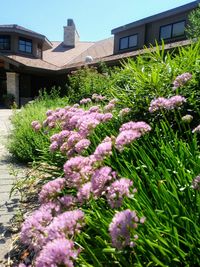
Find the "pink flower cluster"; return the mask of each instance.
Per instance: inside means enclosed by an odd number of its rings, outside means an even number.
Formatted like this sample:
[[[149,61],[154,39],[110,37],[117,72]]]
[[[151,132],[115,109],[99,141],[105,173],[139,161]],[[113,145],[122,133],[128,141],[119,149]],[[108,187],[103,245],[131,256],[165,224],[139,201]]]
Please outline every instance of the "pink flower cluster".
[[[44,127],[53,128],[58,125],[61,129],[61,131],[52,135],[50,139],[51,143],[50,150],[54,151],[58,149],[67,155],[68,159],[63,167],[64,177],[55,179],[46,183],[42,188],[39,194],[39,199],[41,204],[40,208],[27,218],[23,224],[21,234],[21,241],[35,250],[36,255],[35,266],[60,266],[58,265],[74,266],[73,262],[77,257],[81,249],[76,249],[73,240],[75,236],[79,233],[84,225],[84,214],[81,210],[76,208],[87,202],[91,199],[105,198],[111,208],[118,208],[122,206],[124,198],[132,198],[137,190],[133,188],[133,183],[130,179],[118,177],[118,174],[110,167],[104,165],[104,160],[108,157],[112,155],[113,146],[120,150],[126,145],[130,143],[137,138],[150,131],[151,127],[145,122],[130,122],[123,124],[119,130],[120,132],[117,138],[108,136],[98,144],[92,155],[86,156],[80,155],[90,144],[89,136],[96,126],[109,120],[112,118],[112,113],[103,113],[98,106],[93,106],[86,110],[79,107],[79,105],[75,105],[59,109],[46,111],[47,118],[43,123]],[[73,195],[65,195],[65,189],[73,188]],[[97,101],[104,100],[104,97],[97,95],[91,97]],[[110,107],[114,108],[117,99],[114,99],[109,102]],[[131,218],[135,226],[137,216],[135,215]],[[112,226],[109,231],[112,233]],[[115,240],[113,244],[115,247]]]
[[[125,109],[121,109],[119,113],[120,116],[122,117],[130,113],[131,109],[129,108],[123,108]]]
[[[145,219],[146,218],[141,218],[140,221],[135,211],[132,211],[129,209],[123,211],[116,213],[112,220],[112,221],[109,226],[109,230],[111,237],[113,246],[117,248],[117,249],[121,249],[127,246],[133,247],[136,244],[132,241],[138,239],[138,236],[133,234],[134,230],[138,227],[138,222],[143,223],[144,223]]]
[[[43,125],[52,127],[52,125],[56,126],[57,125],[61,125],[62,131],[53,135],[50,140],[51,141],[50,150],[51,152],[58,150],[58,149],[69,157],[73,156],[76,154],[80,154],[88,148],[90,144],[88,137],[95,128],[101,123],[103,123],[109,120],[113,117],[112,113],[107,113],[103,114],[100,110],[98,106],[92,106],[89,110],[85,110],[74,105],[73,107],[66,107],[63,109],[59,109],[55,111],[47,111],[47,119],[43,123]]]
[[[199,175],[193,179],[192,184],[192,188],[196,190],[200,191],[200,175]]]
[[[192,132],[193,133],[200,133],[200,125],[199,125],[193,129]]]
[[[149,109],[149,112],[153,113],[154,112],[162,109],[171,110],[182,105],[182,104],[186,102],[186,101],[185,97],[178,95],[172,97],[167,99],[168,98],[160,97],[156,99],[151,101]]]
[[[76,260],[80,252],[80,249],[76,249],[73,241],[65,239],[66,238],[59,238],[47,243],[47,244],[43,249],[37,258],[35,264],[36,267],[63,266],[73,267],[74,266],[73,261]]]
[[[93,100],[97,102],[103,101],[106,100],[106,97],[101,95],[95,94],[93,94],[92,97]]]
[[[182,75],[177,76],[173,83],[173,89],[176,89],[184,85],[188,81],[192,78],[192,74],[185,72],[187,73],[180,74]]]
[[[42,127],[39,121],[33,121],[31,124],[31,125],[35,132],[36,130],[36,132],[39,131]]]
[[[80,100],[80,104],[87,104],[92,102],[93,101],[89,98],[85,98],[85,99]]]
[[[58,178],[56,179],[51,181],[45,184],[42,188],[42,189],[39,194],[39,199],[41,203],[49,202],[50,200],[55,198],[61,191],[61,190],[65,188],[66,184],[66,182],[64,178]]]
[[[123,150],[125,146],[129,144],[135,140],[139,138],[144,134],[150,131],[151,129],[151,127],[146,123],[142,121],[140,122],[136,122],[130,121],[130,122],[123,124],[119,130],[120,132],[118,136],[116,138],[115,145],[118,150],[121,151]]]
[[[58,212],[56,205],[52,203],[47,204],[43,205],[30,216],[26,218],[26,219],[22,226],[21,233],[21,241],[26,244],[35,251],[36,255],[36,266],[48,266],[50,265],[41,265],[44,263],[44,259],[53,264],[55,264],[50,266],[58,266],[58,262],[63,263],[70,259],[66,256],[70,256],[72,254],[77,256],[70,258],[71,260],[76,258],[80,251],[81,250],[75,250],[75,246],[72,240],[75,234],[79,233],[81,229],[84,224],[84,213],[80,210],[67,211],[63,213],[59,210]],[[62,251],[66,244],[70,244],[70,245],[67,251]],[[55,245],[57,244],[62,240],[60,250],[57,246],[57,251]],[[72,260],[69,266],[74,266]],[[47,255],[49,255],[48,260],[46,258]],[[52,249],[54,249],[54,253],[52,253]]]

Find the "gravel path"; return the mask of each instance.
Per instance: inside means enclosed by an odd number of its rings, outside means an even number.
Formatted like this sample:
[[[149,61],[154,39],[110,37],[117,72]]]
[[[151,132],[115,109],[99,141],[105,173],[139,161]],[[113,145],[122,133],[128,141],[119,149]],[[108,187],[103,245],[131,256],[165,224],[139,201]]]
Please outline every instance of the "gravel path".
[[[11,243],[11,234],[9,230],[9,222],[17,211],[19,196],[15,194],[10,199],[9,197],[10,191],[12,187],[13,183],[17,178],[11,174],[13,170],[18,172],[18,176],[22,170],[22,167],[12,162],[12,158],[6,148],[6,144],[8,140],[11,127],[11,123],[9,118],[13,112],[8,109],[0,109],[0,267],[6,266],[3,262],[5,261],[6,255],[8,253]]]

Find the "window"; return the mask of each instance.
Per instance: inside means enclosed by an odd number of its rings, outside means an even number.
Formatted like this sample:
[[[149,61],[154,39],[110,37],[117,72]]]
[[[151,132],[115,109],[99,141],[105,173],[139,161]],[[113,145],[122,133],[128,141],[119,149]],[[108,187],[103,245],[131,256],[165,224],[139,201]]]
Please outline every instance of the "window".
[[[10,36],[8,35],[0,35],[0,50],[10,50]]]
[[[138,42],[138,34],[134,34],[136,35],[127,36],[127,37],[120,38],[119,49],[121,50],[130,48],[135,47],[137,46]]]
[[[180,36],[184,35],[185,23],[185,21],[184,21],[177,23],[173,24],[172,35],[173,37]]]
[[[163,26],[160,27],[160,40],[163,39],[168,39],[177,37],[182,36],[184,36],[185,26],[185,21],[180,21],[182,22],[179,22]]]
[[[19,38],[19,51],[27,53],[32,53],[32,40],[27,39],[23,38]]]

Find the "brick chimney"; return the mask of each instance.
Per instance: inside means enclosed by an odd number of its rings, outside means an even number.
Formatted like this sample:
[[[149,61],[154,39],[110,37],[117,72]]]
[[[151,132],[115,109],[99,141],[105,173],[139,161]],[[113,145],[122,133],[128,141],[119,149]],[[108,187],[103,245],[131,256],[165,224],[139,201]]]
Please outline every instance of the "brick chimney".
[[[76,27],[74,23],[73,19],[68,19],[67,22],[67,26],[64,26],[64,40],[63,42],[65,46],[75,47],[76,44],[79,40],[79,35],[76,29]]]

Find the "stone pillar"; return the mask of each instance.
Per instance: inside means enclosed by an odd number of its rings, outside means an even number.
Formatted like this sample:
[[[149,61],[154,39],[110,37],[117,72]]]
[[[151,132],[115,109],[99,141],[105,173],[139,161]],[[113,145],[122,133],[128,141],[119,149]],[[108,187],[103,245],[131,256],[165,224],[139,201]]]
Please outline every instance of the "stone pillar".
[[[19,74],[14,72],[8,72],[6,73],[7,77],[7,92],[8,94],[12,94],[14,95],[16,104],[19,106]]]

